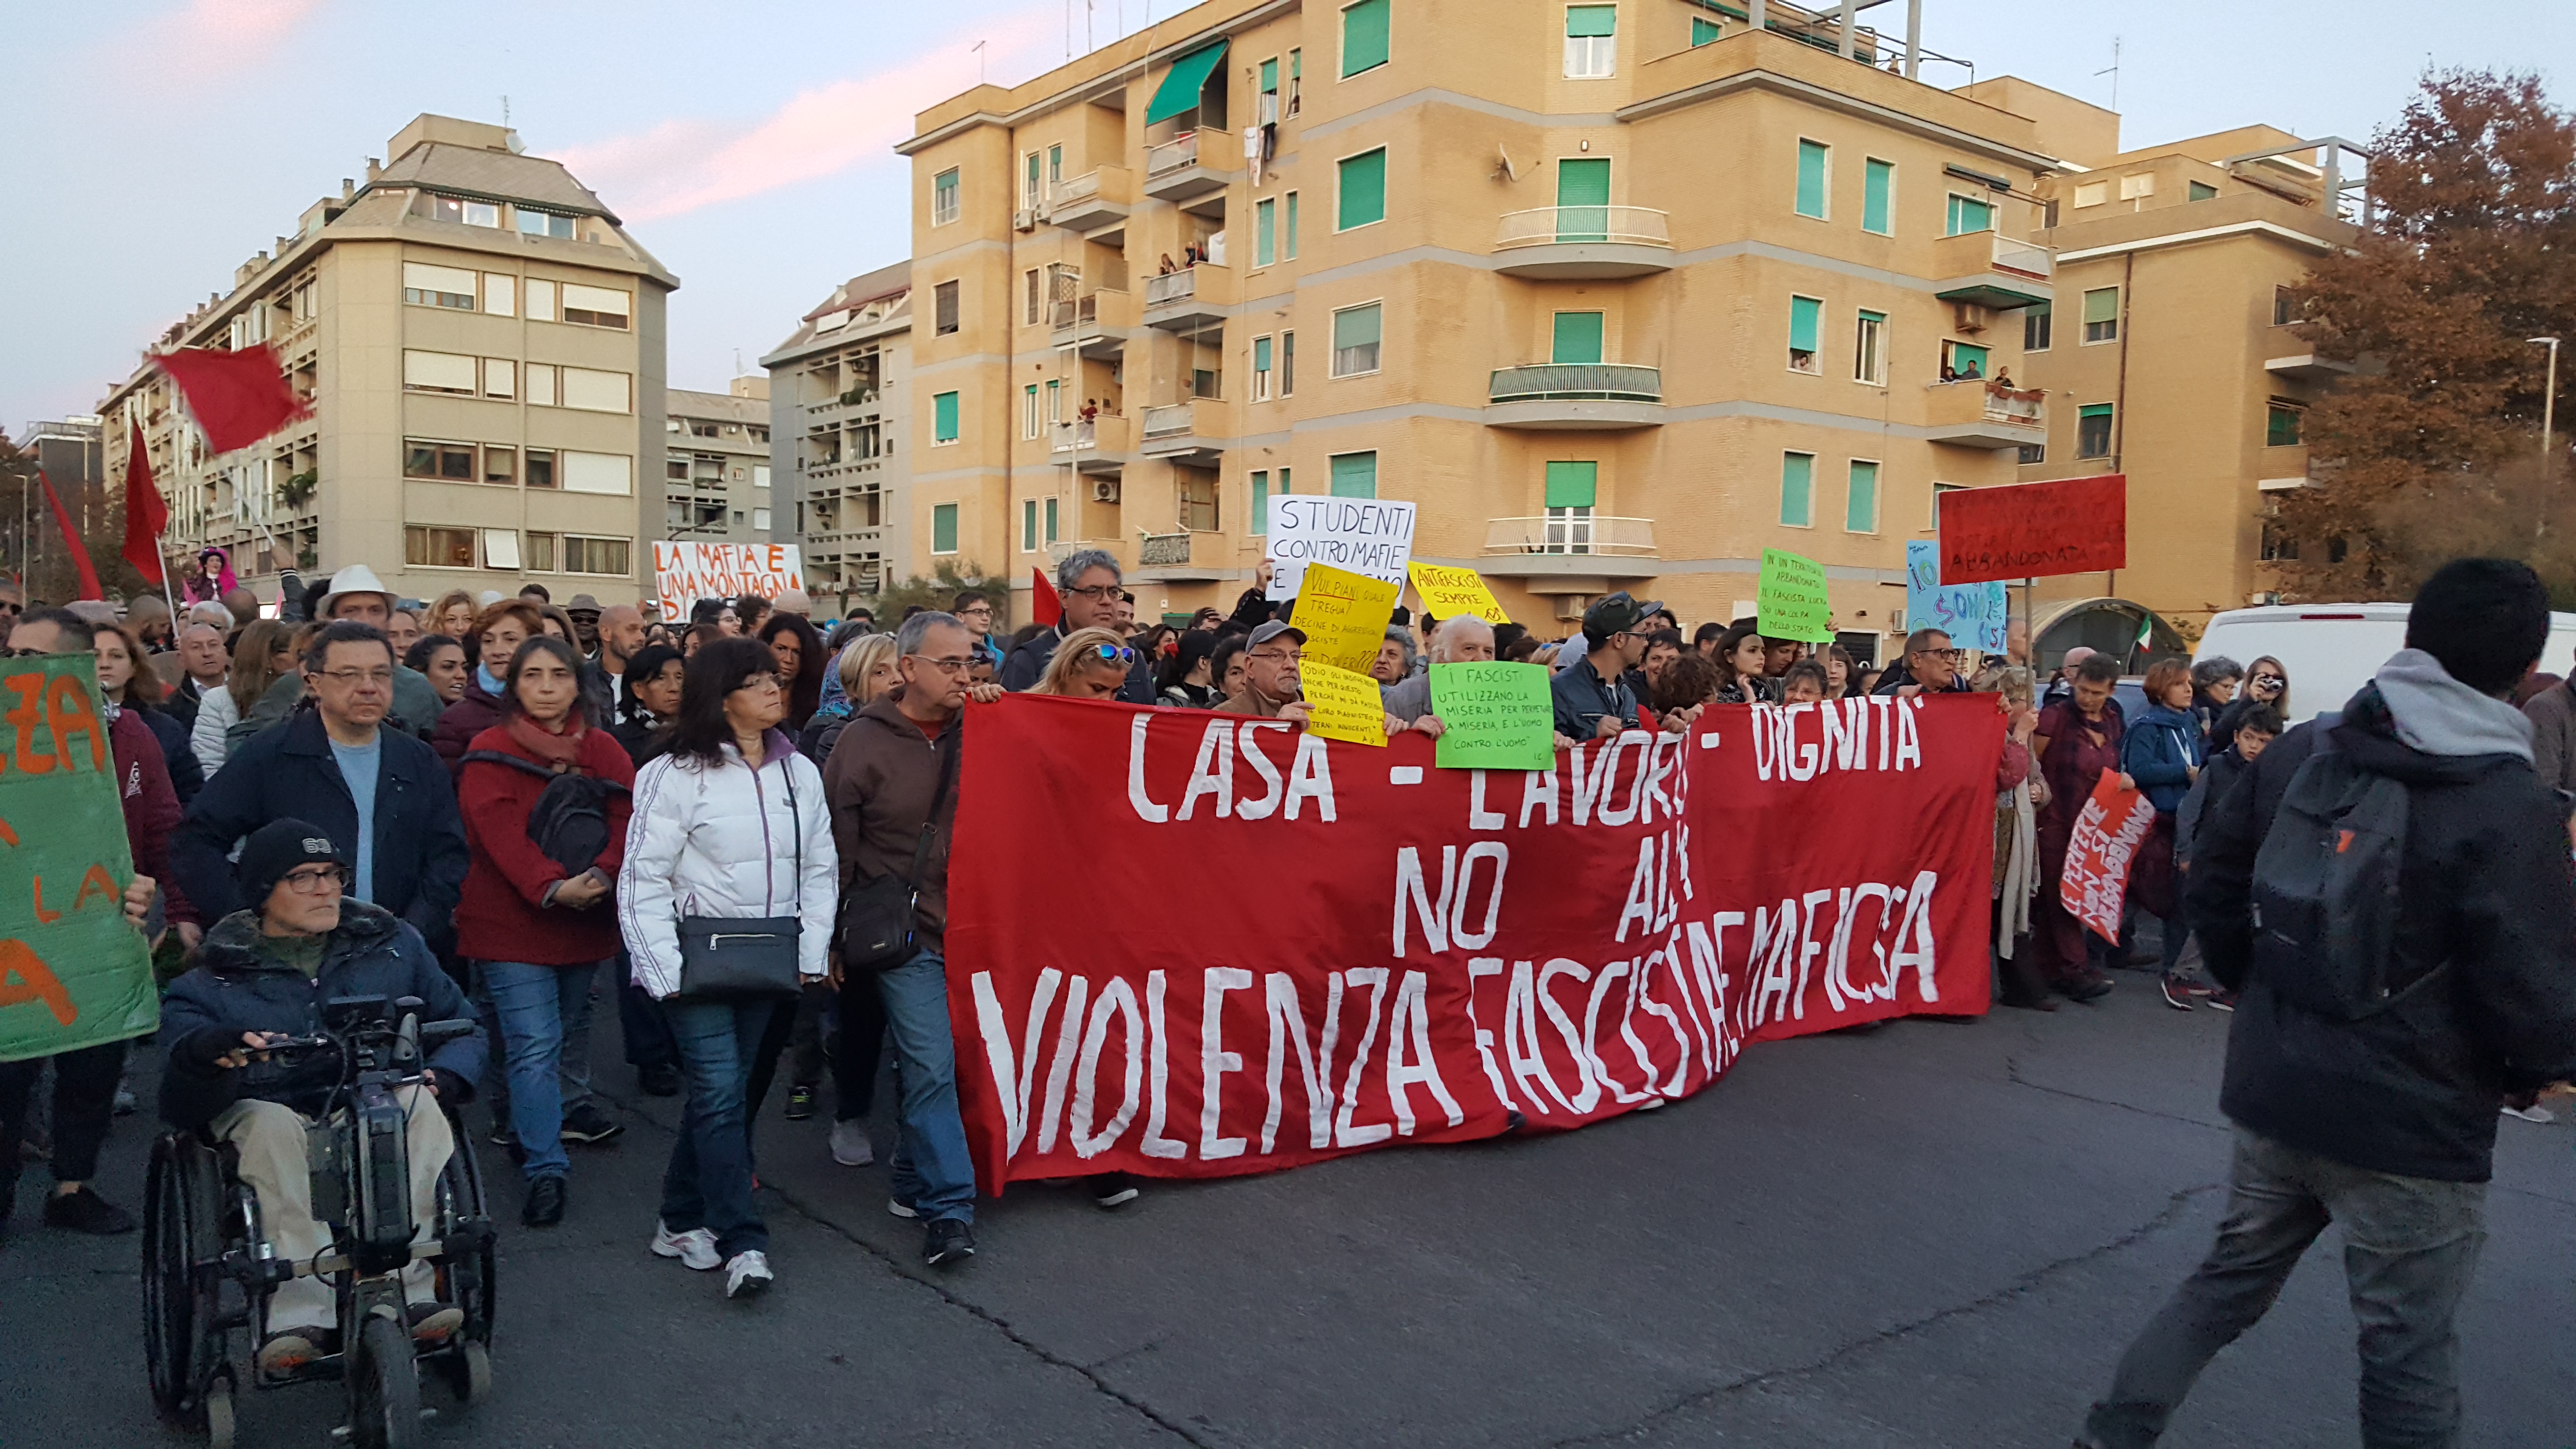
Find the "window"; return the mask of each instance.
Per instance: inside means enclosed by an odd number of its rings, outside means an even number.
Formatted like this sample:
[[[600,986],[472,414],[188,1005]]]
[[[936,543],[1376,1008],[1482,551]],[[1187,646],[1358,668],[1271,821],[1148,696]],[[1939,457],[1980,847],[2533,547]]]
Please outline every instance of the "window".
[[[516,484],[516,448],[488,444],[482,450],[483,460],[482,481],[489,484],[512,485]]]
[[[1262,60],[1259,69],[1259,106],[1255,121],[1260,124],[1270,124],[1279,119],[1278,95],[1279,91],[1280,65],[1277,56]]]
[[[1947,198],[1946,235],[1953,236],[1993,230],[1995,207],[1985,199],[1952,193]]]
[[[1277,471],[1277,486],[1279,494],[1285,496],[1293,493],[1292,480],[1292,469],[1283,465]]]
[[[553,450],[532,448],[526,451],[526,487],[552,489],[556,487],[555,464],[555,454]]]
[[[1054,144],[1049,146],[1047,153],[1046,189],[1050,196],[1056,184],[1062,181],[1063,148],[1061,144]]]
[[[1283,255],[1286,260],[1295,260],[1298,255],[1299,192],[1293,190],[1286,193],[1282,242]]]
[[[713,420],[686,419],[685,424],[687,433],[691,436],[714,439],[719,436],[719,425]],[[583,406],[571,401],[573,379],[571,374],[578,370],[566,368],[565,375],[567,406]]]
[[[406,439],[404,472],[407,477],[470,482],[477,477],[475,445],[429,441]]]
[[[1791,308],[1788,365],[1790,370],[1817,375],[1821,370],[1818,358],[1822,300],[1794,295],[1791,299]]]
[[[2017,452],[2017,464],[2025,466],[2043,464],[2046,460],[2046,447],[2044,443],[2027,443],[2019,445]]]
[[[526,571],[533,573],[548,573],[557,571],[559,536],[553,533],[532,531],[522,535]]]
[[[2287,286],[2276,286],[2273,294],[2272,325],[2277,326],[2291,325],[2301,320],[2301,312],[2294,288]]]
[[[1064,393],[1062,384],[1060,380],[1051,379],[1046,382],[1046,421],[1051,424],[1066,421],[1062,405]]]
[[[2189,181],[2187,185],[2187,201],[2196,202],[2216,198],[2220,192],[2216,186],[2198,181]]]
[[[1568,508],[1592,509],[1597,503],[1598,461],[1550,461],[1545,465],[1543,505],[1551,511]]]
[[[1252,401],[1267,401],[1273,396],[1273,339],[1265,335],[1252,340]]]
[[[1215,531],[1219,529],[1218,483],[1215,474],[1201,469],[1177,470],[1178,522],[1183,531]]]
[[[1041,193],[1042,158],[1040,152],[1032,151],[1024,154],[1024,160],[1020,206],[1025,209],[1034,209],[1039,204]]]
[[[1990,377],[1990,353],[1986,346],[1945,339],[1942,345],[1942,362],[1949,380],[1972,380]]]
[[[1341,78],[1348,78],[1389,63],[1389,0],[1358,0],[1342,9]]]
[[[1267,505],[1270,494],[1269,473],[1265,470],[1256,470],[1249,475],[1250,511],[1247,523],[1248,533],[1254,536],[1265,536],[1267,532]]]
[[[407,262],[403,266],[403,297],[407,304],[439,307],[473,311],[475,303],[476,274],[469,270]]]
[[[1032,268],[1024,272],[1024,325],[1035,326],[1046,320],[1040,270]]]
[[[1564,53],[1564,75],[1568,78],[1606,78],[1615,72],[1615,4],[1569,6],[1566,11],[1566,37]]]
[[[1290,331],[1280,334],[1279,360],[1280,364],[1279,394],[1282,398],[1294,395],[1295,373],[1295,332]],[[1283,480],[1287,474],[1282,470]],[[1286,491],[1284,484],[1282,490]]]
[[[483,227],[498,228],[500,224],[499,209],[496,203],[475,201],[445,196],[431,196],[430,211],[433,219]]]
[[[2023,309],[2024,333],[2023,345],[2025,352],[2044,351],[2051,347],[2053,308],[2050,302],[2040,302]]]
[[[2107,342],[2117,339],[2120,296],[2119,287],[2086,290],[2083,294],[2083,343],[2088,344]]]
[[[1895,163],[1868,157],[1865,163],[1862,228],[1866,231],[1883,235],[1892,235],[1892,195]]]
[[[512,399],[517,395],[517,363],[512,359],[485,358],[482,363],[485,395],[497,399]]]
[[[1330,494],[1335,497],[1376,498],[1377,452],[1370,451],[1330,456]]]
[[[765,507],[755,507],[751,510],[752,516],[751,523],[754,530],[765,531],[772,529],[772,509]]]
[[[523,235],[552,237],[558,239],[571,239],[574,234],[574,221],[573,217],[519,207],[516,211],[517,228]]]
[[[526,315],[530,320],[551,322],[557,320],[558,285],[553,281],[529,277],[526,283]]]
[[[609,495],[632,496],[633,459],[626,455],[566,451],[561,454],[562,464],[561,484],[565,491]]]
[[[533,405],[552,406],[557,405],[558,397],[557,385],[558,369],[550,364],[530,364],[525,368],[527,401]]]
[[[959,283],[956,279],[937,283],[934,288],[934,335],[944,336],[955,334],[960,330]]]
[[[935,175],[933,184],[932,225],[937,226],[956,222],[959,214],[959,171],[953,168]]]
[[[2152,173],[2134,173],[2119,177],[2119,197],[2123,200],[2133,200],[2152,196],[2155,189],[2155,179]]]
[[[2093,181],[2078,183],[2074,191],[2074,204],[2078,209],[2104,204],[2109,198],[2109,181]]]
[[[517,571],[522,567],[519,533],[511,529],[480,529],[484,566],[489,569]]]
[[[1382,147],[1362,154],[1342,159],[1338,164],[1338,191],[1337,230],[1348,230],[1382,221],[1385,215],[1386,150]]]
[[[565,367],[560,369],[562,406],[575,409],[616,413],[630,412],[630,377],[624,373]]]
[[[1021,517],[1021,551],[1032,552],[1037,549],[1038,504],[1035,499],[1025,499],[1022,504]]]
[[[1302,74],[1302,48],[1291,49],[1288,56],[1289,78],[1285,114],[1290,117],[1298,116],[1301,108]]]
[[[1866,460],[1852,460],[1849,465],[1845,528],[1847,532],[1868,534],[1877,532],[1879,462]]]
[[[561,290],[563,311],[562,320],[567,323],[619,330],[628,329],[631,297],[623,291],[563,283]]]
[[[952,554],[958,552],[958,519],[959,505],[952,502],[933,506],[932,550],[933,554]]]
[[[1856,315],[1854,380],[1873,385],[1885,385],[1885,339],[1887,319],[1885,314],[1862,309]]]
[[[934,399],[934,445],[951,444],[959,441],[959,392],[952,391],[935,394]]]
[[[407,526],[405,530],[405,562],[409,567],[469,568],[473,566],[476,548],[475,531],[468,529],[441,527]]]
[[[673,454],[666,458],[666,480],[685,483],[690,478],[690,456],[685,454]]]
[[[1034,439],[1040,436],[1042,423],[1038,385],[1034,383],[1025,386],[1023,398],[1022,439]]]
[[[1276,240],[1275,229],[1277,205],[1275,199],[1262,199],[1255,204],[1255,266],[1271,266],[1276,261]]]
[[[514,316],[516,309],[516,277],[503,274],[484,273],[482,277],[486,313],[498,316]]]
[[[1380,367],[1381,304],[1372,303],[1334,312],[1332,317],[1333,341],[1332,376],[1339,378],[1375,372]]]
[[[406,349],[403,353],[405,390],[436,392],[472,396],[476,393],[477,359],[470,356]]]
[[[1927,533],[1937,531],[1939,523],[1941,500],[1948,493],[1961,490],[1969,485],[1939,482],[1932,483],[1929,515],[1923,529]]]
[[[1044,542],[1050,546],[1058,541],[1059,500],[1053,496],[1044,500]]]
[[[1801,139],[1798,143],[1797,176],[1795,203],[1797,215],[1823,220],[1828,214],[1828,185],[1830,148],[1823,143]]]
[[[1780,500],[1779,520],[1782,525],[1802,528],[1812,526],[1812,490],[1814,454],[1790,452],[1784,454]]]
[[[2304,407],[2275,399],[2269,405],[2267,410],[2266,447],[2298,446],[2302,443]]]
[[[2079,411],[2076,456],[2080,459],[2108,458],[2111,454],[2114,419],[2114,404],[2083,405]]]
[[[1690,46],[1694,48],[1716,41],[1723,36],[1722,27],[1717,21],[1694,15],[1691,19]]]
[[[566,535],[561,539],[563,572],[623,576],[630,574],[630,552],[632,540],[625,538],[584,537]]]

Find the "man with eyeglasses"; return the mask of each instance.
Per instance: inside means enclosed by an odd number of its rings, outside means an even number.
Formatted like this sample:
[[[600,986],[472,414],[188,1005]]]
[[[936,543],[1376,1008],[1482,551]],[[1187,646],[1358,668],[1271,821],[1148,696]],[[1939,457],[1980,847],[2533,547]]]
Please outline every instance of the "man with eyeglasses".
[[[1932,628],[1917,629],[1907,637],[1903,658],[1883,674],[1873,695],[1904,698],[1927,693],[1968,692],[1971,686],[1958,674],[1959,652],[1946,632]]]
[[[1061,621],[1010,652],[998,676],[1003,689],[1019,693],[1035,685],[1043,676],[1057,646],[1067,634],[1085,628],[1107,628],[1125,639],[1129,630],[1119,622],[1123,610],[1132,618],[1132,609],[1121,583],[1121,569],[1114,556],[1101,549],[1086,549],[1070,554],[1057,568],[1057,586],[1063,609]],[[1141,706],[1155,703],[1149,664],[1141,655],[1130,666],[1128,677],[1114,698]]]
[[[972,652],[990,663],[997,674],[1005,662],[1004,652],[991,636],[996,611],[993,604],[981,591],[967,590],[956,594],[952,602],[952,612],[966,628],[973,642]]]
[[[1282,718],[1302,726],[1310,723],[1312,706],[1303,700],[1300,672],[1307,636],[1291,624],[1273,619],[1251,631],[1244,654],[1245,668],[1243,688],[1217,705],[1220,712]]]
[[[306,647],[301,674],[315,705],[242,744],[194,801],[172,847],[173,866],[184,890],[206,893],[203,908],[211,920],[254,904],[244,899],[227,860],[235,844],[271,822],[292,817],[317,823],[353,864],[352,895],[406,919],[434,945],[445,938],[467,868],[468,855],[450,774],[430,745],[403,731],[383,729],[396,685],[390,645],[380,629],[344,619],[325,626]]]

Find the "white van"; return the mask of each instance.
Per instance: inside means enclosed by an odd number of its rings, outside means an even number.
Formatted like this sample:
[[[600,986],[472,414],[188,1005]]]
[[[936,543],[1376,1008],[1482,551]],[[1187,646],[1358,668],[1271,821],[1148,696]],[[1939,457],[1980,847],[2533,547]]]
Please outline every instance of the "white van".
[[[2388,657],[2403,647],[2409,606],[2400,602],[2261,606],[2216,613],[2199,643],[2194,660],[2224,655],[2244,668],[2266,654],[2281,661],[2289,677],[2290,722],[2341,709]],[[2576,613],[2553,613],[2551,630],[2537,669],[2564,677],[2576,675]]]

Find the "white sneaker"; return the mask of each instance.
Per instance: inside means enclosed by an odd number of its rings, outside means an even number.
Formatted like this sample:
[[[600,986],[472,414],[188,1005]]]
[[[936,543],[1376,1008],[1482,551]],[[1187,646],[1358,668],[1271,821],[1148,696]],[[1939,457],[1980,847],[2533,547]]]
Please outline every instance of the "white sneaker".
[[[830,1133],[830,1151],[835,1162],[845,1167],[861,1167],[871,1165],[874,1161],[872,1144],[863,1123],[857,1120],[836,1121]]]
[[[677,1259],[687,1268],[698,1271],[712,1270],[720,1266],[715,1237],[709,1229],[701,1228],[676,1234],[657,1221],[657,1231],[650,1245],[651,1251],[658,1256]]]
[[[887,1207],[890,1214],[900,1219],[913,1220],[919,1215],[912,1206],[904,1203],[898,1199],[889,1198]]]
[[[2535,1104],[2529,1107],[2517,1108],[2511,1105],[2506,1105],[2501,1108],[2502,1115],[2537,1124],[2546,1125],[2554,1122],[2555,1118],[2552,1112]]]
[[[764,1253],[758,1250],[747,1250],[734,1256],[726,1265],[728,1298],[757,1292],[775,1280]]]

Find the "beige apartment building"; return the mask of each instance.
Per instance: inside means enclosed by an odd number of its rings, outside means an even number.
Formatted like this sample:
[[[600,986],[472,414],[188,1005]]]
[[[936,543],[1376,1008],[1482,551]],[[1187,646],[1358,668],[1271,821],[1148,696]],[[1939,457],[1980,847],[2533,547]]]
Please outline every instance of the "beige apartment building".
[[[665,518],[661,537],[706,542],[769,543],[773,541],[770,380],[765,375],[733,378],[728,393],[720,394],[666,388]]]
[[[122,478],[130,421],[139,423],[172,512],[169,547],[183,555],[211,542],[231,549],[237,571],[270,599],[281,567],[323,572],[365,562],[401,594],[429,598],[451,587],[512,592],[523,577],[621,602],[649,593],[650,543],[663,519],[665,301],[678,283],[560,163],[525,154],[515,131],[475,122],[422,114],[389,141],[387,160],[310,206],[289,235],[239,267],[231,285],[154,341],[153,348],[274,346],[313,414],[252,448],[212,457],[158,370],[144,364],[104,401],[110,475]]]
[[[760,361],[770,374],[771,467],[791,493],[793,538],[800,545],[808,589],[818,606],[840,612],[911,576],[913,555],[906,511],[909,502],[911,263],[901,262],[850,278],[801,319],[796,330]]]
[[[1466,0],[1211,0],[1015,89],[981,86],[923,113],[902,152],[913,159],[914,286],[929,296],[928,329],[913,336],[911,547],[1018,577],[1077,546],[1107,547],[1125,562],[1143,614],[1228,603],[1254,576],[1269,497],[1286,492],[1411,499],[1420,505],[1416,557],[1480,567],[1513,612],[1551,634],[1613,588],[1664,598],[1691,622],[1750,613],[1762,550],[1788,548],[1826,565],[1840,629],[1879,658],[1901,617],[1904,542],[1930,536],[1935,491],[2014,482],[2019,452],[2062,429],[2053,398],[1999,385],[2025,379],[2023,311],[2059,297],[2050,248],[2035,237],[2051,160],[2037,119],[1919,82],[1875,34],[1782,4],[1741,9],[1674,0],[1498,7]]]

